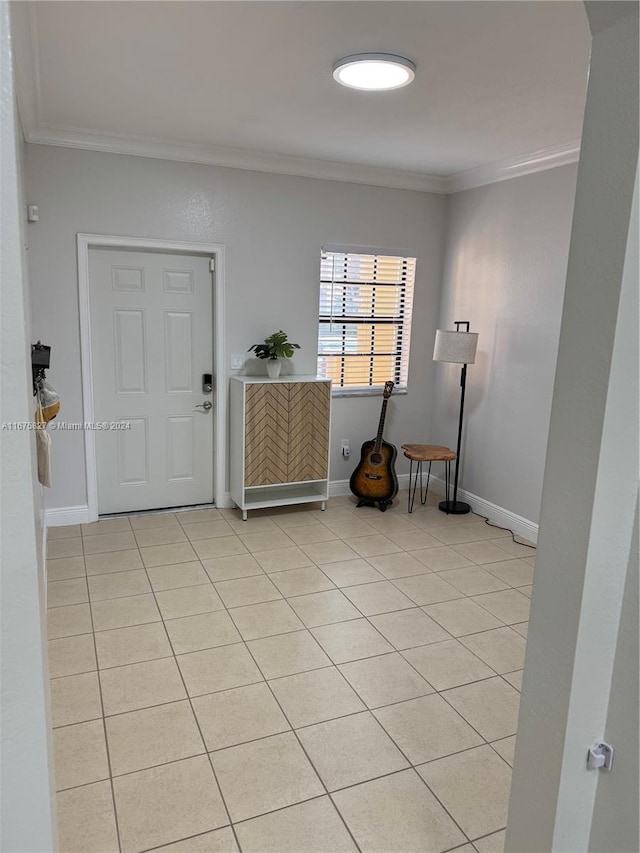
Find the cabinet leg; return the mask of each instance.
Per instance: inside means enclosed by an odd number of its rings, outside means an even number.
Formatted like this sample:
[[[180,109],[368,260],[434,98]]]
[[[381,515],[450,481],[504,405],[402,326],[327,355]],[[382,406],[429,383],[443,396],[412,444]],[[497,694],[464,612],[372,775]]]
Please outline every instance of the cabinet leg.
[[[248,517],[248,512],[245,508],[242,512],[242,519],[243,521],[247,521]]]
[[[321,511],[325,511],[326,509],[326,503],[327,502],[323,501],[321,503]]]

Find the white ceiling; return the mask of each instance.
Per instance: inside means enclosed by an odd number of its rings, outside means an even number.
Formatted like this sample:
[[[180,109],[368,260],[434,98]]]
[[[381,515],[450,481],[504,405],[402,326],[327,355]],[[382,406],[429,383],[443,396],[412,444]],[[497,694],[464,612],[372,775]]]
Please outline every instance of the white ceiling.
[[[398,172],[437,179],[537,152],[540,160],[575,149],[581,132],[590,38],[583,2],[488,2],[472,0],[465,2],[248,2],[34,2],[13,4],[20,106],[26,137],[36,141],[172,156],[257,168],[273,162],[274,170],[307,174],[344,163],[359,175]],[[386,93],[367,93],[342,88],[331,79],[332,63],[341,56],[360,51],[395,52],[416,62],[417,78],[410,87]]]

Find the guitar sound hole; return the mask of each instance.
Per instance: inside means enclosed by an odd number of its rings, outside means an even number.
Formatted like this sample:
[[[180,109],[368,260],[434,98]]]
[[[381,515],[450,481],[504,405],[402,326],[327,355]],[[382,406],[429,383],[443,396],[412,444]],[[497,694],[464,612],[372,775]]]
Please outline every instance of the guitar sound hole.
[[[370,457],[370,460],[372,464],[376,465],[381,463],[382,462],[382,458],[381,454],[377,453],[372,453]]]

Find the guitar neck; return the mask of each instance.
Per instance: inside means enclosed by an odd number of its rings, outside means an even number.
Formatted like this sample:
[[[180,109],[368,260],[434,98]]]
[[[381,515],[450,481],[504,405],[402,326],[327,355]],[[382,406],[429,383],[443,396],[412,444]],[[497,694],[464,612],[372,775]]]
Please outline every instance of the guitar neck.
[[[375,442],[375,451],[379,453],[381,448],[384,425],[386,416],[386,412],[388,403],[388,399],[386,397],[383,401],[379,422],[377,434]]]

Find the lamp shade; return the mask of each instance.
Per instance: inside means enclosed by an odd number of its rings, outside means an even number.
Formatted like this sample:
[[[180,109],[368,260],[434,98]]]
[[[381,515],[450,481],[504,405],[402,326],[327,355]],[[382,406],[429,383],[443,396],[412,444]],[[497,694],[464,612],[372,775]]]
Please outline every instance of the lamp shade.
[[[445,330],[437,330],[436,333],[433,360],[437,361],[464,364],[474,364],[475,360],[478,338],[478,333],[464,332]]]

